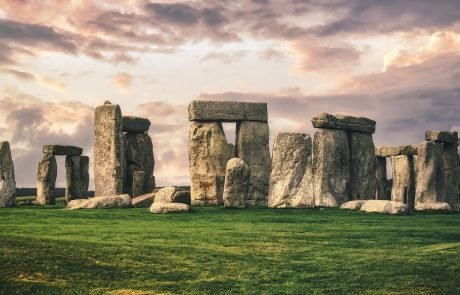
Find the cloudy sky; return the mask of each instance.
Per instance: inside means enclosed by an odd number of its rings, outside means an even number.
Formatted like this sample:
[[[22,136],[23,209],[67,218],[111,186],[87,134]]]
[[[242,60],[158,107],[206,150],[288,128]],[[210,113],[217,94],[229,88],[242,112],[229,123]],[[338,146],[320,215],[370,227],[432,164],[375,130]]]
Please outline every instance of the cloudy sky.
[[[158,185],[188,184],[187,140],[188,135],[187,106],[192,99],[259,101],[268,103],[272,139],[277,132],[292,131],[313,134],[310,118],[319,112],[342,113],[368,117],[378,121],[374,139],[377,145],[414,144],[422,141],[426,129],[460,130],[460,0],[279,0],[234,1],[230,0],[181,1],[107,0],[0,0],[0,139],[10,141],[16,170],[18,187],[35,187],[36,171],[43,144],[71,144],[83,147],[85,154],[92,155],[94,108],[108,99],[120,105],[124,114],[148,117],[152,123],[150,134],[153,138],[156,163],[155,172]],[[229,141],[234,141],[234,125],[227,123],[225,127]],[[64,165],[60,160],[59,184],[63,185]]]

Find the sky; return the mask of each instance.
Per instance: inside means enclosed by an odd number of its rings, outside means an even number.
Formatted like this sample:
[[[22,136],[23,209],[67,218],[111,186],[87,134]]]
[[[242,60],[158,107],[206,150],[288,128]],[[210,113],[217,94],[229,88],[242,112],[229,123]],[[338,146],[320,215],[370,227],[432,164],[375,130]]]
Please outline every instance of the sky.
[[[460,1],[456,0],[286,0],[208,1],[68,0],[0,0],[0,139],[10,142],[18,187],[35,187],[37,168],[43,144],[68,144],[83,147],[85,155],[92,156],[94,108],[108,100],[121,106],[123,114],[149,118],[152,123],[149,133],[154,143],[155,175],[159,186],[188,184],[188,133],[187,106],[192,99],[268,102],[271,143],[278,132],[298,132],[315,134],[310,119],[319,112],[338,113],[367,117],[377,121],[374,143],[379,146],[414,144],[424,141],[424,130],[460,130]],[[65,171],[63,159],[58,159],[58,186],[63,186]],[[224,124],[229,143],[234,141],[235,124]]]

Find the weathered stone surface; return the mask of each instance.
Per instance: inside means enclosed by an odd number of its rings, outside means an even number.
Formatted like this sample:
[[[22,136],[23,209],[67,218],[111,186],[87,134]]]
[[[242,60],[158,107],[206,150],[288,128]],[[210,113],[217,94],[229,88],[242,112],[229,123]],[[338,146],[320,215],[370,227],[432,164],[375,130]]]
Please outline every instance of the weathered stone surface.
[[[80,156],[80,174],[81,190],[82,198],[88,198],[88,190],[90,177],[89,176],[89,157],[87,156]]]
[[[66,172],[66,181],[65,198],[67,202],[76,199],[82,199],[82,186],[80,178],[80,156],[66,156],[65,162]]]
[[[269,139],[269,127],[267,122],[258,122],[244,121],[237,124],[236,149],[236,156],[246,162],[250,169],[250,183],[246,205],[266,205],[268,200],[268,192],[270,173],[270,162]]]
[[[372,134],[357,132],[349,132],[348,136],[350,152],[350,200],[369,199],[375,199],[376,183],[375,175],[376,171],[375,162],[376,162],[375,151],[375,147],[373,141]]]
[[[55,188],[55,184],[57,176],[57,165],[55,156],[52,154],[44,154],[41,159],[38,165],[37,182],[37,189],[36,204],[43,205],[53,205],[56,203]]]
[[[177,191],[175,187],[166,187],[161,189],[156,193],[155,198],[155,202],[158,203],[173,203],[175,202],[174,198],[176,191]]]
[[[125,195],[107,196],[102,196],[85,199],[73,200],[68,203],[67,208],[70,209],[115,209],[128,208],[132,206],[131,199],[130,195],[124,194]]]
[[[221,122],[191,122],[189,136],[189,164],[191,183],[191,193],[192,205],[219,205],[223,204],[223,188],[224,184],[226,163],[234,156],[234,147],[227,143]]]
[[[441,202],[435,202],[433,203],[417,203],[415,206],[415,210],[418,211],[452,211],[452,207],[449,203]]]
[[[458,134],[457,132],[445,131],[426,131],[425,134],[425,140],[430,141],[435,141],[445,143],[456,144],[458,140]]]
[[[337,114],[333,115],[325,113],[320,113],[320,114],[312,118],[312,123],[314,128],[336,129],[340,129],[349,131],[353,131],[369,133],[375,133],[375,128],[376,122],[370,119],[362,117],[355,117],[341,114]]]
[[[343,203],[340,207],[340,209],[357,210],[359,210],[366,201],[367,200],[353,200],[355,201],[350,201]]]
[[[443,159],[445,175],[445,201],[453,206],[459,203],[460,176],[459,157],[457,153],[457,145],[453,144],[443,143]]]
[[[368,200],[362,205],[360,210],[366,212],[373,212],[391,214],[404,214],[406,213],[408,209],[406,205],[400,202],[384,200]]]
[[[107,102],[105,104],[96,108],[94,123],[94,171],[95,193],[96,196],[118,195],[122,193],[125,180],[125,154],[123,142],[123,124],[121,111],[119,105],[113,105]]]
[[[416,190],[415,203],[424,203],[445,202],[445,175],[443,157],[443,148],[442,144],[434,141],[428,141],[419,145],[417,158],[415,162],[416,176]]]
[[[191,198],[190,191],[178,190],[174,195],[173,199],[175,203],[181,203],[190,205],[191,203]]]
[[[143,194],[144,192],[144,186],[145,172],[143,171],[135,171],[133,174],[132,192],[132,196],[133,198]]]
[[[160,203],[154,202],[151,206],[150,208],[150,212],[155,214],[172,213],[186,213],[190,212],[190,209],[189,205],[181,203]]]
[[[124,132],[133,133],[144,133],[148,131],[151,124],[151,123],[147,118],[143,118],[131,116],[123,116],[123,130]]]
[[[237,158],[233,158],[228,161],[226,168],[226,174],[224,188],[223,198],[225,207],[230,207],[243,208],[246,206],[245,202],[248,196],[250,176],[250,169],[248,165],[241,159]]]
[[[383,200],[388,200],[390,199],[386,191],[386,187],[388,182],[387,175],[386,162],[386,158],[384,157],[376,157],[376,199]]]
[[[314,207],[312,161],[312,143],[311,138],[308,134],[296,133],[278,133],[275,138],[273,152],[269,191],[268,206],[274,208],[294,207],[292,208]]]
[[[142,195],[138,196],[132,199],[132,206],[136,208],[149,208],[152,204],[154,201],[155,193],[151,192],[153,193],[149,193]]]
[[[15,178],[14,167],[10,149],[9,143],[5,141],[0,143],[0,203],[0,207],[10,207],[16,205],[16,183]]]
[[[74,146],[66,145],[44,145],[43,148],[43,153],[45,154],[62,155],[75,156],[79,156],[82,154],[83,150],[82,148]]]
[[[213,101],[195,100],[190,103],[188,108],[189,118],[190,121],[218,121],[223,122],[254,121],[268,122],[267,103],[261,103],[238,102],[228,101]]]
[[[402,155],[417,155],[418,153],[418,147],[413,145],[407,145],[403,146],[385,147],[378,147],[375,149],[375,153],[377,157],[388,157]]]
[[[335,207],[349,200],[350,170],[350,161],[349,146],[347,134],[344,130],[321,129],[315,133],[313,145],[313,179],[315,206]]]
[[[154,175],[152,175],[149,177],[149,181],[148,192],[149,192],[153,191],[156,187],[156,180]]]
[[[407,205],[409,209],[414,208],[415,194],[415,189],[416,185],[415,180],[414,160],[413,156],[407,155],[401,155],[397,156],[391,156],[392,169],[393,183],[391,196],[391,200],[394,201],[401,202]]]
[[[151,186],[150,181],[153,174],[155,161],[154,162],[153,146],[151,138],[148,134],[139,134],[128,133],[126,136],[126,159],[128,167],[126,176],[128,193],[131,193],[132,191],[133,176],[135,171],[144,171],[143,193],[147,193],[151,191]]]

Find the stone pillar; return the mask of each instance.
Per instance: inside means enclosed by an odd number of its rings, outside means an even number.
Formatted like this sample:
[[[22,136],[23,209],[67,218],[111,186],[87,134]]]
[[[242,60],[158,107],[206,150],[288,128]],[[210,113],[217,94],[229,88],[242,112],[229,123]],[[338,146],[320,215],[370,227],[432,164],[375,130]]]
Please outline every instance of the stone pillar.
[[[110,104],[110,102],[106,102],[104,105],[97,107],[95,112],[94,127],[95,136],[94,139],[94,168],[95,196],[104,196],[119,195],[123,193],[123,187],[125,174],[124,168],[125,154],[123,146],[123,126],[121,110],[119,106]]]
[[[394,201],[401,202],[407,205],[409,209],[414,209],[415,189],[415,181],[414,160],[412,155],[399,155],[391,157],[392,169],[393,183],[391,195],[391,200]]]
[[[386,192],[386,188],[388,180],[387,177],[386,161],[386,157],[376,157],[376,199],[381,200],[387,200],[389,199]]]
[[[190,126],[189,137],[189,165],[191,181],[191,193],[192,205],[219,205],[223,204],[223,192],[225,176],[225,171],[228,160],[234,156],[234,147],[228,144],[221,123],[219,122],[210,122],[192,121]]]
[[[354,132],[348,132],[348,136],[350,151],[350,200],[374,199],[375,197],[376,186],[375,177],[376,173],[375,162],[375,147],[373,142],[372,133]]]
[[[72,200],[79,199],[83,199],[82,189],[82,185],[80,177],[81,176],[80,163],[80,156],[66,156],[65,160],[66,174],[66,181],[65,198],[68,204]]]
[[[56,203],[55,190],[55,185],[57,174],[57,165],[55,156],[52,154],[44,154],[40,161],[38,166],[37,181],[37,190],[36,203],[42,205],[53,205]]]
[[[446,181],[445,186],[445,190],[446,202],[453,206],[459,203],[459,189],[460,181],[459,183],[460,173],[460,169],[458,165],[458,160],[457,145],[450,143],[443,143],[443,156],[445,172]]]
[[[133,174],[133,181],[131,187],[132,187],[132,191],[131,194],[133,198],[141,195],[144,194],[144,186],[145,172],[143,171],[135,171]]]
[[[269,126],[267,122],[247,121],[242,121],[237,123],[237,134],[235,147],[236,149],[236,156],[246,162],[251,170],[250,175],[250,183],[248,195],[246,202],[247,205],[267,205],[270,171],[269,131]]]
[[[143,185],[142,189],[143,193],[152,192],[148,189],[150,188],[149,184],[150,178],[153,174],[154,166],[154,161],[153,146],[151,138],[148,134],[144,133],[126,133],[126,150],[127,172],[126,178],[127,180],[127,191],[130,195],[134,189],[132,186],[134,178],[133,177],[133,173],[136,171],[143,171],[144,173]]]
[[[5,141],[0,143],[0,203],[0,207],[10,207],[16,205],[16,183],[15,178],[14,167],[10,149],[9,143]]]
[[[248,197],[248,193],[250,185],[250,169],[248,165],[242,160],[238,158],[233,158],[228,161],[226,168],[226,172],[223,197],[225,207],[245,208],[246,204],[246,198]]]
[[[445,202],[445,175],[443,157],[443,148],[442,144],[434,141],[428,141],[419,145],[418,150],[418,154],[416,162],[416,190],[415,203],[422,203]]]
[[[80,156],[80,172],[81,192],[82,198],[88,198],[89,177],[89,157],[87,156]]]
[[[279,208],[292,207],[296,208],[309,207],[314,207],[312,164],[312,143],[311,138],[308,134],[296,133],[278,133],[275,138],[273,150],[268,203],[268,207]]]

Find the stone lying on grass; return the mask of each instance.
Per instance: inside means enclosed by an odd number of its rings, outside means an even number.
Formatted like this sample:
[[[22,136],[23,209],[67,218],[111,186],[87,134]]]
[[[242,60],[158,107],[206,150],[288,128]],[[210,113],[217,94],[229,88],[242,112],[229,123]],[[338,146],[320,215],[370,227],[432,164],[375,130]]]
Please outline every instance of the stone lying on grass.
[[[156,202],[152,204],[150,208],[150,212],[155,214],[172,213],[187,213],[191,210],[190,209],[189,205],[180,203],[156,203]]]
[[[415,206],[415,210],[418,211],[423,211],[427,210],[436,211],[452,211],[452,208],[449,203],[439,202],[426,203],[422,203],[418,202]]]
[[[155,194],[154,201],[156,203],[180,203],[189,204],[191,203],[190,192],[186,191],[178,190],[177,188],[173,187],[166,187],[161,189]]]
[[[403,214],[407,212],[407,206],[403,203],[394,201],[382,200],[367,200],[362,206],[360,210],[366,212],[373,212],[391,214]]]
[[[136,208],[149,208],[152,204],[154,202],[154,198],[156,194],[156,193],[151,192],[153,193],[144,194],[140,196],[136,197],[132,199],[132,206]]]
[[[343,203],[340,207],[340,209],[357,210],[359,210],[366,201],[367,200],[356,200],[352,201],[349,201],[345,203]]]
[[[67,209],[115,209],[128,208],[132,206],[131,196],[124,194],[124,195],[108,196],[92,197],[94,198],[73,200],[68,203]]]

